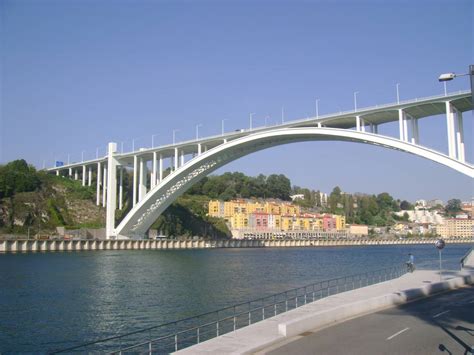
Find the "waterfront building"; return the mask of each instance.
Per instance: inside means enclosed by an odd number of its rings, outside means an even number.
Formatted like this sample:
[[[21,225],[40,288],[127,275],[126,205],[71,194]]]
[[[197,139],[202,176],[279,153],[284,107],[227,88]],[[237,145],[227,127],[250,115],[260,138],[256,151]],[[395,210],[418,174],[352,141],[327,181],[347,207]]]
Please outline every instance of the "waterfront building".
[[[436,233],[445,238],[456,237],[474,237],[474,220],[469,218],[448,218],[444,220],[444,224],[437,225],[436,229]]]
[[[268,229],[269,227],[268,218],[269,220],[269,214],[265,212],[253,212],[248,215],[248,227],[253,228],[259,230],[264,229]]]
[[[355,235],[365,236],[368,235],[368,226],[366,225],[359,225],[353,224],[349,226],[349,233]]]
[[[231,217],[230,218],[230,224],[232,229],[236,229],[247,228],[249,227],[249,219],[247,214],[245,213],[236,213]]]
[[[345,231],[345,216],[326,214],[323,215],[311,213],[302,213],[300,207],[286,201],[272,200],[265,201],[245,199],[237,199],[229,201],[210,200],[208,206],[208,216],[224,218],[231,229],[254,228],[259,230],[264,229],[270,229],[284,232],[291,231]]]

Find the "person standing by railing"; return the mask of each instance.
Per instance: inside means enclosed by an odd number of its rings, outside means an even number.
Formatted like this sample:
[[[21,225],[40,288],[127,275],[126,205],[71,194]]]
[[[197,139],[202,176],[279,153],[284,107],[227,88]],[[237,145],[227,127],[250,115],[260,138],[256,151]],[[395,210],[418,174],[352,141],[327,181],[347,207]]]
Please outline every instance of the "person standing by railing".
[[[414,259],[414,255],[411,253],[408,254],[409,260],[406,262],[408,271],[412,273],[415,269]]]

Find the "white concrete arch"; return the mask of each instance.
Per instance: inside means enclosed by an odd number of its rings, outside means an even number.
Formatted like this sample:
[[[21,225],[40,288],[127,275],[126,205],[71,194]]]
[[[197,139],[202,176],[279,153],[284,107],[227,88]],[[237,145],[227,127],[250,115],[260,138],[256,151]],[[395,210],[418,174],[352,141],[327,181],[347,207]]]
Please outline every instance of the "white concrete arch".
[[[192,159],[153,188],[146,195],[127,215],[114,230],[114,236],[135,237],[142,237],[163,211],[191,186],[207,175],[230,162],[248,154],[274,146],[295,142],[324,140],[339,141],[349,141],[375,145],[406,152],[440,163],[470,177],[474,177],[474,169],[470,164],[461,162],[428,148],[406,142],[390,137],[364,132],[334,128],[303,127],[305,128],[289,128],[277,129],[248,135],[228,142],[218,146]]]

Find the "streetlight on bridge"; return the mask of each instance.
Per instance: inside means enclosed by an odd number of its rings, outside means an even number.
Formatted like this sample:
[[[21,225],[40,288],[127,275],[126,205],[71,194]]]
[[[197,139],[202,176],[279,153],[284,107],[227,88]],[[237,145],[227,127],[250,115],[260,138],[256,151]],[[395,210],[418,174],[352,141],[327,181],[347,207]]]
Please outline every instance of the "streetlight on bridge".
[[[252,130],[253,126],[252,128],[253,119],[253,115],[255,115],[255,113],[250,113],[249,116],[250,126],[249,126],[250,128],[248,129]]]
[[[174,129],[173,132],[173,144],[175,144],[176,133],[180,131],[179,129]]]
[[[229,120],[227,119],[222,119],[221,122],[221,135],[224,135],[224,122]]]
[[[357,111],[357,95],[359,92],[357,91],[355,92],[354,93],[354,111]]]
[[[400,84],[398,83],[396,83],[397,100],[397,104],[401,103],[400,102],[399,88]]]
[[[456,74],[452,72],[448,73],[441,74],[438,78],[439,82],[443,82],[445,86],[445,95],[447,95],[446,85],[447,81],[450,81],[457,77],[464,76],[470,76],[471,92],[471,104],[474,108],[474,95],[473,97],[474,91],[474,82],[473,78],[474,74],[474,65],[471,64],[469,67],[469,71],[468,73],[460,74]]]
[[[201,124],[197,124],[196,127],[196,140],[200,139],[199,138],[199,127],[200,127],[204,126]]]
[[[320,99],[316,99],[315,101],[316,111],[316,118],[320,117],[319,116],[319,103]]]
[[[152,137],[152,148],[154,148],[154,138],[158,136],[158,134],[153,134]]]

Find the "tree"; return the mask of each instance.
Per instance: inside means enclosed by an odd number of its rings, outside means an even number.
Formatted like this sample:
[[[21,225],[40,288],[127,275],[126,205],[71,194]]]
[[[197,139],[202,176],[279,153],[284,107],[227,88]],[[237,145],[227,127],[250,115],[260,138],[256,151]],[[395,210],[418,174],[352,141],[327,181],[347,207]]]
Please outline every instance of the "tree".
[[[400,204],[400,209],[405,211],[408,210],[413,210],[414,208],[414,206],[409,202],[405,200],[403,200]]]
[[[462,211],[461,204],[461,200],[457,199],[449,199],[445,208],[445,212],[449,215],[454,215],[459,212]]]
[[[337,186],[336,186],[331,193],[328,199],[328,202],[331,213],[335,213],[338,207],[338,204],[341,203],[341,189]]]
[[[22,159],[13,161],[4,166],[0,167],[0,198],[7,197],[12,197],[15,193],[24,192],[35,191],[41,186],[41,182],[35,169],[33,166],[29,166],[25,160]]]

